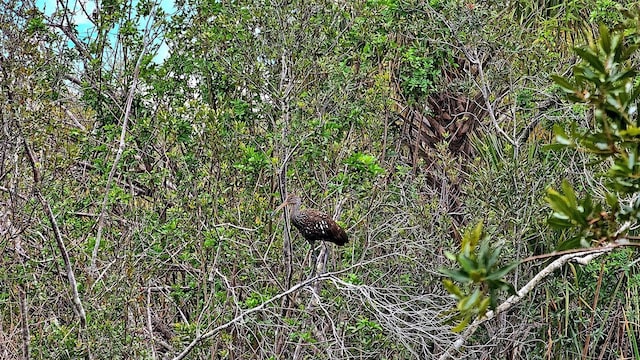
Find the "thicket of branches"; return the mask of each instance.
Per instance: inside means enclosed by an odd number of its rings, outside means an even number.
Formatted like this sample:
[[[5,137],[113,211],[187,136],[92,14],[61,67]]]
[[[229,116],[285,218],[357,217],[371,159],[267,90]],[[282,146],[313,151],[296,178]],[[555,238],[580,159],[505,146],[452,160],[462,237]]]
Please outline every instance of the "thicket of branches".
[[[576,59],[572,47],[594,42],[600,22],[615,27],[624,18],[611,1],[540,2],[376,1],[267,2],[179,1],[172,10],[152,1],[135,2],[59,3],[55,12],[43,12],[33,1],[0,1],[0,97],[2,124],[0,139],[0,353],[1,358],[250,358],[393,359],[445,357],[453,348],[457,358],[629,357],[638,352],[633,323],[639,315],[634,250],[616,251],[586,265],[566,265],[533,289],[517,305],[463,334],[452,332],[457,323],[456,302],[442,285],[440,269],[451,265],[444,252],[460,248],[466,231],[482,220],[495,245],[501,245],[504,263],[554,251],[563,234],[546,226],[549,209],[543,200],[549,186],[558,188],[562,179],[571,179],[577,192],[605,197],[590,156],[567,150],[545,152],[541,146],[552,141],[552,124],[590,126],[592,110],[561,101],[562,88],[552,83],[551,74],[567,74]],[[274,211],[286,192],[298,192],[306,205],[337,217],[351,238],[346,247],[320,244],[314,249]],[[508,281],[518,290],[554,259],[544,259],[509,273]],[[166,59],[156,57],[161,45],[171,49]],[[318,263],[310,265],[309,252],[319,250]]]

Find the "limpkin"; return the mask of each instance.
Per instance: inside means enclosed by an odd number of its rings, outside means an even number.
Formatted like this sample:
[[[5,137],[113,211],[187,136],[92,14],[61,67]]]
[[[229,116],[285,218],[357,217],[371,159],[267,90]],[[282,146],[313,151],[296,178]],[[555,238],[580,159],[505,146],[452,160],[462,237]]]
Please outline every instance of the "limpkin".
[[[294,194],[290,194],[280,206],[275,210],[276,212],[287,206],[291,206],[292,208],[290,215],[291,220],[293,224],[300,232],[305,239],[312,245],[316,240],[332,242],[337,245],[342,246],[348,242],[348,238],[344,230],[327,214],[313,209],[300,209],[301,201],[300,197]]]

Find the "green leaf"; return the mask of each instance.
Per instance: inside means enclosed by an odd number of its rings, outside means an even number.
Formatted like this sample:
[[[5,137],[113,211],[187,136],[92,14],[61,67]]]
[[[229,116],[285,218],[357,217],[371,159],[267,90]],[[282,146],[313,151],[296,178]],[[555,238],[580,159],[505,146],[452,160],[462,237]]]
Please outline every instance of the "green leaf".
[[[562,145],[567,146],[573,145],[573,141],[570,138],[566,133],[563,127],[558,124],[554,124],[553,129],[553,131],[555,135],[555,139],[557,143]]]
[[[463,292],[461,291],[459,287],[454,284],[451,280],[447,279],[443,279],[442,281],[445,288],[445,289],[457,299],[462,299],[464,296]]]
[[[552,144],[546,144],[542,146],[542,150],[545,151],[555,151],[563,149],[567,147],[567,145],[563,144],[556,143]]]
[[[470,319],[470,316],[467,316],[463,318],[460,323],[453,328],[450,330],[455,333],[459,333],[463,331],[469,323]]]
[[[565,179],[561,182],[561,187],[565,197],[567,200],[568,207],[569,206],[573,208],[576,208],[578,205],[574,190],[573,189],[570,183]]]
[[[471,278],[469,277],[468,273],[459,270],[455,270],[447,269],[444,268],[439,270],[440,273],[454,280],[464,284],[467,284],[472,282]]]
[[[449,251],[445,251],[444,253],[446,258],[452,261],[457,261],[457,256],[453,253]]]
[[[545,199],[551,208],[558,213],[564,217],[564,218],[571,219],[571,215],[572,211],[565,197],[550,187],[547,191],[547,195]]]
[[[611,53],[611,47],[610,32],[607,26],[603,24],[599,24],[599,44],[602,50],[605,54],[607,54]]]
[[[609,192],[608,191],[605,195],[607,205],[613,209],[618,209],[619,205],[619,201],[618,197],[614,194]]]
[[[477,270],[478,269],[477,262],[463,254],[460,254],[457,259],[459,264],[461,265],[462,269],[468,273],[470,273]]]
[[[601,74],[605,74],[606,72],[604,64],[601,62],[597,55],[590,51],[590,49],[582,48],[576,48],[575,50],[576,54],[589,63],[593,68],[601,73]],[[593,76],[584,74],[586,77],[590,78]],[[587,71],[589,70],[584,70]]]
[[[576,91],[576,87],[572,84],[565,78],[557,75],[551,75],[552,80],[558,85],[566,92],[573,93]]]
[[[492,301],[492,296],[488,297],[484,297],[486,298],[482,299],[478,307],[478,317],[484,317],[490,304]]]
[[[488,270],[492,268],[497,262],[499,259],[500,254],[502,249],[502,246],[498,246],[493,250],[491,254],[488,258],[485,263]]]
[[[458,309],[461,311],[467,311],[474,307],[478,302],[479,301],[482,294],[480,290],[476,289],[471,295],[464,298],[458,303]]]
[[[518,262],[514,262],[500,269],[490,273],[486,277],[487,280],[498,280],[502,279],[505,275],[517,267],[520,263]]]
[[[581,237],[576,237],[563,241],[559,243],[556,249],[556,251],[561,251],[573,249],[577,249],[582,247]]]
[[[632,125],[626,128],[628,129],[620,131],[620,136],[629,136],[634,137],[640,135],[640,128]]]
[[[473,251],[478,244],[483,234],[483,226],[482,222],[478,222],[473,230],[467,231],[463,237],[462,241],[461,252],[466,256],[470,257]]]
[[[488,267],[486,264],[487,264],[486,260],[488,259],[490,250],[491,250],[490,245],[488,240],[486,240],[481,243],[477,256],[478,263]]]
[[[573,227],[573,225],[569,220],[565,219],[560,219],[556,217],[552,216],[547,221],[547,222],[552,228],[561,229],[569,228]]]

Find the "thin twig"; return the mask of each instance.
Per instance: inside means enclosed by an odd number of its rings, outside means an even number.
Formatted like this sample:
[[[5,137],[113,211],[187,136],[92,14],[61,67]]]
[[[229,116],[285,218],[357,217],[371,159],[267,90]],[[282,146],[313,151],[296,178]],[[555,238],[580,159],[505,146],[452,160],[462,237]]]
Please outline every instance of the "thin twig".
[[[157,359],[154,343],[154,335],[152,322],[151,307],[151,286],[148,286],[146,293],[146,313],[147,326],[149,334],[149,346],[151,350],[151,355],[152,359]]]

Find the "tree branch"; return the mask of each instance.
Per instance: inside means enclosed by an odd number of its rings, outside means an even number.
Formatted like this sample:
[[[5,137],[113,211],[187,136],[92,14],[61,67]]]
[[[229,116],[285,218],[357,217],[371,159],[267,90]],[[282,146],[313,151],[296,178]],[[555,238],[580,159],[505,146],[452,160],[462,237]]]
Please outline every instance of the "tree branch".
[[[40,164],[28,143],[27,139],[23,139],[24,148],[32,168],[34,183],[34,192],[42,206],[51,224],[58,248],[63,258],[69,283],[71,288],[75,313],[79,316],[82,328],[86,328],[86,314],[78,292],[78,288],[71,261],[60,231],[57,221],[49,203],[40,191],[41,179]]]

